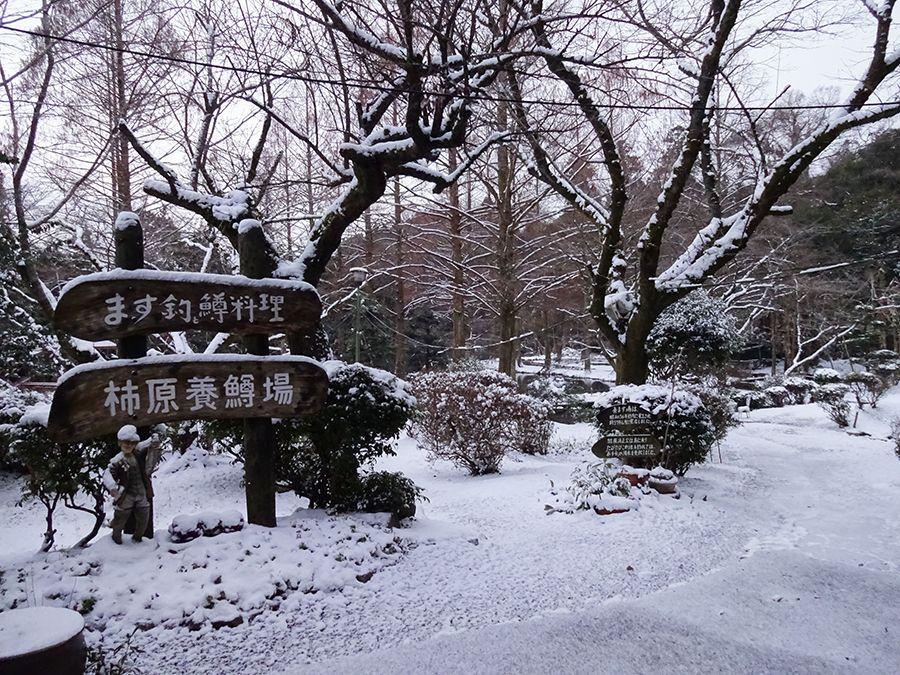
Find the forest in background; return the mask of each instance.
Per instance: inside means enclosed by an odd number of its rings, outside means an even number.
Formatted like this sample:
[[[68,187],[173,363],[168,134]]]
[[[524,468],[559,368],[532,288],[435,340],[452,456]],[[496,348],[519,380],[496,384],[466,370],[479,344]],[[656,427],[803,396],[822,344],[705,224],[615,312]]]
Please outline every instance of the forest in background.
[[[603,139],[591,135],[596,122],[575,107],[553,105],[567,98],[565,67],[581,68],[584,90],[622,104],[609,110],[629,208],[620,219],[621,240],[632,246],[663,197],[658,193],[682,150],[686,109],[665,104],[685,100],[705,59],[692,50],[727,20],[731,2],[717,16],[656,6],[651,15],[630,15],[625,3],[588,3],[582,16],[565,14],[566,3],[554,6],[553,29],[526,40],[528,19],[513,2],[494,9],[479,2],[333,6],[323,2],[308,11],[279,2],[235,4],[92,0],[83,3],[47,2],[23,15],[17,3],[0,2],[5,51],[16,45],[22,58],[3,59],[0,191],[2,378],[52,380],[68,363],[111,355],[110,345],[87,345],[54,334],[49,321],[54,299],[69,278],[113,267],[112,226],[119,211],[137,211],[145,231],[148,268],[235,273],[239,262],[228,232],[242,216],[260,218],[281,262],[299,257],[357,179],[369,149],[358,127],[375,106],[384,135],[405,132],[411,106],[438,124],[440,108],[455,100],[473,104],[459,144],[430,139],[420,156],[382,171],[379,196],[352,212],[316,279],[326,310],[323,325],[335,354],[404,374],[467,356],[499,358],[499,368],[512,374],[519,354],[559,354],[564,347],[589,348],[614,360],[608,331],[598,330],[592,295],[599,252],[597,225],[542,176],[541,152],[575,190],[616,201]],[[822,348],[838,357],[898,346],[898,132],[875,118],[822,149],[739,255],[699,283],[734,314],[745,338],[745,358],[786,370]],[[763,77],[748,54],[790,33],[838,32],[856,18],[837,3],[815,16],[795,1],[772,15],[765,3],[747,3],[749,19],[730,28],[743,42],[729,52],[702,123],[709,150],[687,176],[662,246],[663,258],[675,258],[708,219],[706,174],[716,173],[715,202],[739,204],[746,199],[765,159],[790,151],[832,119],[841,97],[833,90],[805,96],[787,89],[768,103],[753,99]],[[454,50],[486,76],[475,100],[434,95],[433,81],[456,76],[438,72],[417,95],[386,96],[394,52],[414,43],[452,63]],[[150,343],[160,353],[238,350],[229,336],[168,334]],[[446,40],[412,35],[413,10],[453,28]],[[555,67],[540,41],[555,37],[577,47]],[[452,7],[476,19],[468,35],[440,9]],[[500,43],[510,58],[500,71],[487,53]],[[640,281],[608,279],[607,299]],[[619,25],[601,22],[616,6],[628,20]],[[373,46],[356,27],[362,24],[384,38]],[[178,190],[168,190],[166,171],[178,172]],[[661,27],[668,24],[681,41],[675,45]],[[882,53],[887,76],[897,63]]]

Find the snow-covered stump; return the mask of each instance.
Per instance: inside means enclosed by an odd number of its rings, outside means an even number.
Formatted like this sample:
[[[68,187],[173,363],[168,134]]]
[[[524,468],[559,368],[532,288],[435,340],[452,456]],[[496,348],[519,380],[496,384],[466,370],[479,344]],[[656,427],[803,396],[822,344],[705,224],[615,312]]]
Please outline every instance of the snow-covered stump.
[[[85,672],[86,656],[86,647],[83,635],[84,621],[79,613],[69,609],[54,607],[30,607],[0,612],[0,673],[7,675],[35,675],[41,673],[60,675],[81,675]]]

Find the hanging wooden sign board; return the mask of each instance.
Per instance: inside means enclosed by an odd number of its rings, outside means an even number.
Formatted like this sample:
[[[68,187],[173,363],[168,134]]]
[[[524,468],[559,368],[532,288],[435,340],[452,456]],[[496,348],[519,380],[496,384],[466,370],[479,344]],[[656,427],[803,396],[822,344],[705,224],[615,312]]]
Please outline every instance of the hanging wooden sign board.
[[[296,281],[269,279],[254,279],[238,276],[146,270],[118,270],[80,276],[65,286],[58,301],[54,316],[54,326],[60,331],[91,341],[172,331],[199,330],[245,334],[268,334],[286,332],[302,332],[315,324],[322,312],[320,297],[311,285]]]
[[[321,408],[327,395],[328,378],[323,368],[314,360],[300,356],[192,355],[164,356],[86,364],[70,370],[61,378],[54,396],[49,418],[48,434],[59,442],[71,442],[113,433],[125,424],[147,425],[189,419],[285,418],[303,416]]]

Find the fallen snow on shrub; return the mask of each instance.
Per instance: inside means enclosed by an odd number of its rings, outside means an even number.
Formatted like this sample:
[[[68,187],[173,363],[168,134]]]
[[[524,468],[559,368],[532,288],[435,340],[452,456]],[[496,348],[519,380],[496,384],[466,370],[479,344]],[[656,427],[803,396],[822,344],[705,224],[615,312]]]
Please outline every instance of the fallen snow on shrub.
[[[679,415],[692,415],[703,409],[702,401],[694,394],[681,388],[658,385],[646,384],[642,385],[621,385],[601,394],[597,399],[596,408],[600,409],[624,403],[634,403],[653,415],[671,414],[672,416]]]
[[[205,631],[252,621],[256,616],[287,603],[290,611],[300,611],[309,594],[347,593],[359,588],[378,572],[396,563],[413,544],[395,535],[389,527],[348,517],[330,517],[321,511],[301,511],[279,521],[279,526],[271,529],[250,525],[238,532],[213,538],[201,537],[185,543],[169,542],[165,533],[157,530],[156,539],[116,546],[108,536],[84,550],[56,551],[6,568],[0,579],[0,610],[37,605],[62,606],[80,611],[85,617],[89,642],[122,642],[133,630],[172,631]],[[175,518],[178,527],[205,529],[214,520],[214,528],[236,527],[242,517],[224,513]]]
[[[589,460],[575,467],[571,475],[571,483],[563,489],[553,487],[550,492],[550,502],[545,507],[547,513],[563,512],[570,513],[581,510],[592,510],[601,515],[624,512],[637,508],[641,490],[633,486],[627,477],[621,475],[623,467],[617,460]]]

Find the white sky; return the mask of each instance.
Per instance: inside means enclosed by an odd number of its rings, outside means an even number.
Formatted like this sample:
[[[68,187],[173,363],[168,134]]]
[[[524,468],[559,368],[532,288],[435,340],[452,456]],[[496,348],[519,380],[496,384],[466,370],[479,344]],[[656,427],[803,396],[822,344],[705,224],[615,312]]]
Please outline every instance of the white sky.
[[[780,48],[769,48],[759,51],[761,57],[756,66],[769,73],[770,83],[761,94],[765,99],[773,96],[786,85],[808,94],[821,87],[838,87],[842,93],[848,93],[865,66],[874,40],[874,21],[868,21],[861,25],[850,25],[839,35],[824,35],[804,40],[802,44],[784,45]]]

